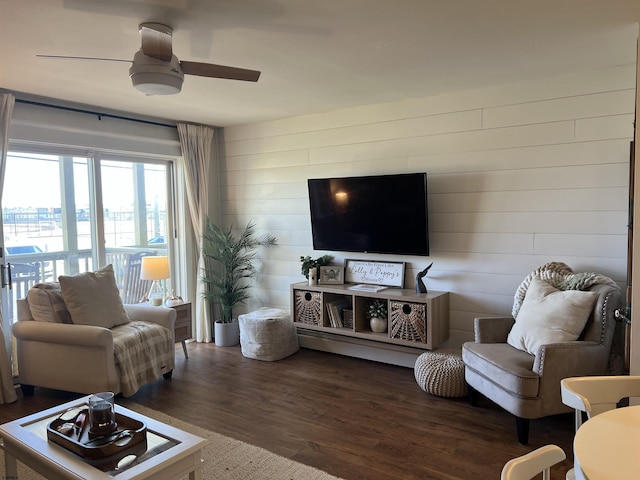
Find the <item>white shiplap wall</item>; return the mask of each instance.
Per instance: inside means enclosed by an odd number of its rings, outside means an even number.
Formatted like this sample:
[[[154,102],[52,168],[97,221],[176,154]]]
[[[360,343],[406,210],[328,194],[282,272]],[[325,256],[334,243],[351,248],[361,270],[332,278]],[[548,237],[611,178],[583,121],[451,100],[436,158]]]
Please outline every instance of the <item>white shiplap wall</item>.
[[[260,252],[262,263],[252,302],[244,308],[250,310],[262,305],[289,308],[289,284],[301,280],[299,256],[332,253],[337,264],[350,257],[407,261],[406,285],[413,289],[415,272],[434,262],[426,281],[428,289],[451,291],[451,344],[472,338],[474,316],[510,313],[516,288],[529,272],[548,261],[564,261],[576,271],[597,271],[612,277],[623,286],[626,280],[629,144],[632,138],[635,97],[635,64],[605,70],[381,105],[377,105],[225,129],[218,138],[220,153],[221,204],[224,224],[242,225],[252,219],[261,231],[273,232],[279,239],[279,248]],[[312,251],[306,179],[316,177],[412,172],[427,171],[431,251],[430,257],[385,256]]]

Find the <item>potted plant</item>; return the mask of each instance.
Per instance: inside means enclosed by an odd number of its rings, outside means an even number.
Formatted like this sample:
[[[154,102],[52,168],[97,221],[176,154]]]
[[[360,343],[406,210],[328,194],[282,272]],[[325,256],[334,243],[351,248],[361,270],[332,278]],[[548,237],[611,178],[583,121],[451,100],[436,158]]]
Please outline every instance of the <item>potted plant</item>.
[[[257,272],[254,263],[256,256],[256,249],[260,247],[271,247],[277,245],[277,240],[274,236],[267,234],[257,237],[255,231],[255,225],[249,222],[242,233],[236,238],[232,231],[232,226],[227,231],[216,225],[208,219],[203,237],[202,251],[205,262],[203,280],[206,286],[204,297],[213,304],[219,306],[220,316],[214,323],[214,337],[216,345],[223,346],[236,345],[239,341],[239,326],[237,320],[233,318],[233,308],[239,304],[243,304],[249,297],[250,279],[254,278]],[[222,330],[232,330],[230,340]]]
[[[373,332],[378,333],[382,333],[386,331],[387,327],[387,317],[388,313],[386,301],[379,299],[374,299],[369,305],[368,309],[368,313],[370,320],[370,327]]]
[[[331,261],[333,260],[333,256],[329,255],[325,255],[318,258],[313,259],[309,256],[304,257],[302,256],[300,257],[301,265],[301,272],[308,280],[309,276],[309,272],[311,268],[316,268],[319,275],[319,266],[326,266],[330,265]]]

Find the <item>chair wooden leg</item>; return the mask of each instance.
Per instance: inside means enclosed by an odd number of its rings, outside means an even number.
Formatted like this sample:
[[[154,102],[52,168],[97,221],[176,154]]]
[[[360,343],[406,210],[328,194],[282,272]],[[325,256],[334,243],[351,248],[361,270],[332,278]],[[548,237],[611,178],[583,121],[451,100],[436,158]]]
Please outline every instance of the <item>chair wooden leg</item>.
[[[471,406],[476,407],[478,402],[478,393],[474,388],[467,384],[467,397],[469,402]]]
[[[33,396],[34,394],[34,386],[30,385],[22,384],[20,384],[23,396]]]
[[[520,444],[524,445],[528,445],[529,427],[530,421],[531,420],[519,417],[515,417],[516,419],[516,425],[518,440]]]

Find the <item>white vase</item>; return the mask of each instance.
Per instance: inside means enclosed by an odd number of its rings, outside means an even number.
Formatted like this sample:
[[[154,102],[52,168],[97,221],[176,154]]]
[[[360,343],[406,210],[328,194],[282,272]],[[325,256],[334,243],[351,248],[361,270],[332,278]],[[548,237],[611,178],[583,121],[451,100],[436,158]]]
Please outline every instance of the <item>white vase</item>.
[[[370,327],[373,333],[384,333],[387,329],[387,320],[383,318],[376,317],[372,317],[370,320]]]
[[[215,345],[218,346],[225,347],[238,345],[240,340],[239,321],[237,319],[229,323],[224,323],[217,321],[214,324],[214,337]]]

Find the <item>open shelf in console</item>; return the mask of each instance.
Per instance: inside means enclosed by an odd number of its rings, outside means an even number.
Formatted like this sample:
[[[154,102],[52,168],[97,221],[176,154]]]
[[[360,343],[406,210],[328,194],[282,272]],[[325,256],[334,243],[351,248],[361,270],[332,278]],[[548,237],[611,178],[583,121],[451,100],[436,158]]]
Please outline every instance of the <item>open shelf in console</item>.
[[[418,293],[409,289],[389,288],[376,292],[369,292],[350,290],[348,285],[309,285],[306,281],[291,285],[292,310],[294,323],[299,329],[316,330],[344,336],[346,341],[352,337],[428,350],[435,348],[449,338],[449,292],[438,292]],[[372,332],[367,312],[369,304],[376,298],[387,302],[387,330],[383,333]],[[331,312],[334,308],[338,310],[338,315],[334,317],[332,322]]]
[[[325,321],[323,325],[330,328],[337,329],[353,330],[353,313],[350,318],[349,317],[345,318],[345,310],[353,312],[353,298],[349,295],[339,294],[330,292],[326,292],[322,297],[323,298],[322,302],[324,306]]]

